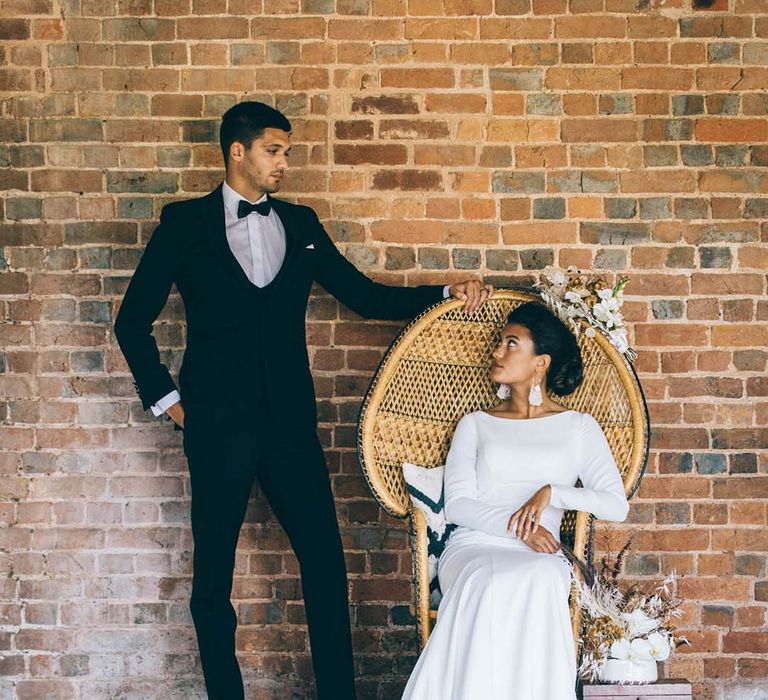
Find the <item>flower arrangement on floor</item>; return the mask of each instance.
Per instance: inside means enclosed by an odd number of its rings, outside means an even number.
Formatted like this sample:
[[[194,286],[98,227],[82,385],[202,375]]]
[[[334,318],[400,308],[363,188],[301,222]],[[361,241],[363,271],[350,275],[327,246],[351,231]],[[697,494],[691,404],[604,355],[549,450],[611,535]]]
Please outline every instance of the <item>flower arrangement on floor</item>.
[[[583,651],[579,674],[583,679],[623,683],[647,683],[657,680],[657,661],[666,660],[679,644],[689,644],[686,638],[677,634],[674,621],[681,616],[682,599],[678,596],[675,573],[666,576],[660,585],[649,591],[633,585],[623,591],[618,580],[623,560],[631,544],[630,538],[612,565],[607,556],[602,558],[599,572],[592,564],[585,564],[571,554],[570,558],[581,573],[581,577],[575,577],[579,603],[587,620],[585,632],[581,640]]]
[[[637,354],[628,344],[627,333],[620,310],[623,303],[623,291],[629,281],[629,277],[620,277],[612,287],[603,276],[584,273],[571,266],[565,271],[558,269],[550,269],[544,272],[534,284],[547,306],[572,328],[573,332],[578,336],[581,330],[583,320],[587,325],[585,332],[588,337],[593,337],[596,329],[600,330],[617,350],[633,361],[637,358]]]

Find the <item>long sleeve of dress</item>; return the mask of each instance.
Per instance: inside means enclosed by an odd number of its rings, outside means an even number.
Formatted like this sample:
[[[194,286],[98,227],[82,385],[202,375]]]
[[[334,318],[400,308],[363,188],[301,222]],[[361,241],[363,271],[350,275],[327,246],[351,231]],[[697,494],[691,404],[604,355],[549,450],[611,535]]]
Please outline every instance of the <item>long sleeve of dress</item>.
[[[512,513],[511,509],[491,505],[478,500],[476,468],[477,448],[477,430],[471,416],[464,416],[457,425],[446,461],[446,467],[444,476],[445,494],[445,512],[448,522],[496,536],[515,538],[514,534],[507,531],[507,526]]]
[[[592,416],[583,414],[578,471],[583,487],[551,485],[551,507],[588,512],[599,518],[614,521],[625,521],[628,511],[628,504],[620,474],[603,431]]]

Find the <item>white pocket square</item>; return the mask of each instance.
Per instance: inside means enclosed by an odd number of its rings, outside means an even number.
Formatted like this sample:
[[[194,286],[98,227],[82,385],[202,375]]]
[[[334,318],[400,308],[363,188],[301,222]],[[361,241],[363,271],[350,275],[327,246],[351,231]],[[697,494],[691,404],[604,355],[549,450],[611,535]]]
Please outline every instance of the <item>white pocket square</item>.
[[[307,246],[306,245],[305,249],[315,249],[314,244],[311,244]]]

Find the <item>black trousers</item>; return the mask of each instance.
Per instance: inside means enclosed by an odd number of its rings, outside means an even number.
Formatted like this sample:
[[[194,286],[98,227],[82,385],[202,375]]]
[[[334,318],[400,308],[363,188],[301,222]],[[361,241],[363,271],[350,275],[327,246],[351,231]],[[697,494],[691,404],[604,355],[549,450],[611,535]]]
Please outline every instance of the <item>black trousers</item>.
[[[345,561],[325,459],[315,431],[294,429],[252,412],[236,412],[225,420],[208,408],[185,406],[184,447],[191,477],[194,572],[190,607],[197,635],[200,656],[209,700],[242,700],[245,692],[235,652],[236,613],[230,599],[237,541],[254,480],[259,480],[260,487],[288,536],[299,563],[318,696],[320,700],[355,700],[355,690]]]

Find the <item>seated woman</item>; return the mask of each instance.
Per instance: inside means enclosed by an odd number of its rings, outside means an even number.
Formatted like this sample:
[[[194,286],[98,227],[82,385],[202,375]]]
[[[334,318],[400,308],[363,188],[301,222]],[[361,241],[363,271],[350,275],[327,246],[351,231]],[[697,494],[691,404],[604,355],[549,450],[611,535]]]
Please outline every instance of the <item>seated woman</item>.
[[[459,526],[451,536],[437,566],[442,595],[436,626],[405,688],[403,700],[574,700],[576,672],[575,649],[568,604],[571,579],[571,566],[559,548],[560,523],[565,510],[585,511],[606,520],[623,521],[629,511],[621,478],[602,430],[592,416],[564,408],[547,397],[547,389],[560,396],[573,392],[583,380],[582,360],[576,340],[565,324],[540,303],[524,303],[509,315],[499,344],[492,354],[490,378],[509,388],[509,397],[489,412],[479,411],[463,417],[458,423],[445,466],[445,511],[448,520]],[[584,488],[574,487],[579,478]]]

